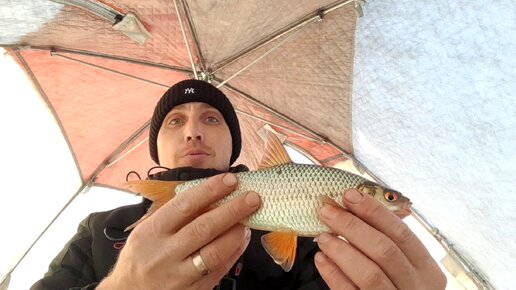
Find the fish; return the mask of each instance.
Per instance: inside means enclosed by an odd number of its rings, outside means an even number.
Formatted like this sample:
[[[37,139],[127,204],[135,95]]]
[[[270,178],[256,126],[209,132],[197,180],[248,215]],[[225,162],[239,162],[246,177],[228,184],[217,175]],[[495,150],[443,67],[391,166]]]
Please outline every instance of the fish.
[[[319,219],[318,211],[325,204],[330,204],[337,207],[346,208],[341,199],[345,191],[354,188],[373,197],[391,211],[401,218],[408,216],[411,212],[411,201],[399,192],[382,186],[363,177],[344,170],[316,165],[302,164],[293,163],[279,138],[272,132],[266,130],[264,154],[257,170],[235,173],[239,182],[236,189],[213,206],[220,206],[250,191],[258,192],[262,202],[260,208],[241,223],[252,229],[261,230],[271,232],[261,236],[261,243],[264,249],[279,266],[286,272],[290,271],[295,261],[297,245],[297,237],[317,237],[320,233],[332,231]],[[126,183],[128,189],[149,199],[153,202],[147,213],[138,221],[128,228],[134,227],[138,223],[149,216],[172,198],[203,182],[206,178],[186,181],[134,180]]]

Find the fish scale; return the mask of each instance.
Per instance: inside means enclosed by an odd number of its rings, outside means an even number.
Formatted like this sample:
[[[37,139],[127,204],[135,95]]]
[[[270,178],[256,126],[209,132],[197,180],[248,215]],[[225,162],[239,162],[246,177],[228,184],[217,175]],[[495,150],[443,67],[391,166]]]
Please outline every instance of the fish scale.
[[[243,223],[252,228],[270,231],[293,231],[299,236],[314,237],[321,233],[329,230],[318,218],[318,210],[324,203],[319,199],[323,196],[329,197],[342,206],[342,195],[348,188],[355,188],[368,180],[364,178],[348,172],[333,168],[310,165],[289,163],[255,171],[236,173],[239,183],[235,191],[218,202],[217,206],[223,204],[249,191],[257,192],[261,196],[262,206]],[[176,186],[176,194],[180,194],[184,191],[203,182],[206,179],[196,179]]]

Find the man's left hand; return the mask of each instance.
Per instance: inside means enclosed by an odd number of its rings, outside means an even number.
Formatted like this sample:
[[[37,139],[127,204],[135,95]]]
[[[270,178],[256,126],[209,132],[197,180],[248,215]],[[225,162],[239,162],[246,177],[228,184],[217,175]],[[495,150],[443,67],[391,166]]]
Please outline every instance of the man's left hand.
[[[331,289],[445,289],[446,283],[446,277],[422,243],[402,220],[370,196],[365,195],[354,189],[346,191],[343,201],[348,210],[330,205],[324,205],[321,211],[321,220],[337,235],[344,237],[348,242],[327,233],[322,234],[316,239],[322,252],[317,253],[315,257],[315,263],[322,277]]]

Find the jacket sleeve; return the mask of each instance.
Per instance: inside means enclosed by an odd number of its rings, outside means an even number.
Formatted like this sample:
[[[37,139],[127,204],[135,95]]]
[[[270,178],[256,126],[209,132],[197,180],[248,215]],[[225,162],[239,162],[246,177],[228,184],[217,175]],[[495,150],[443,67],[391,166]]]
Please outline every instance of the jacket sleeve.
[[[94,270],[92,262],[92,237],[91,230],[89,226],[91,214],[86,219],[81,222],[78,228],[77,232],[50,264],[49,269],[43,278],[35,283],[30,290],[80,290],[78,289],[86,290],[95,289],[98,283]]]
[[[325,282],[322,278],[315,265],[314,258],[315,255],[319,249],[313,241],[308,241],[305,237],[304,240],[299,246],[300,250],[304,252],[303,258],[300,262],[302,266],[299,267],[300,271],[298,278],[296,290],[329,290],[329,288]]]
[[[298,288],[298,290],[316,290],[314,289],[321,290],[329,290],[329,288],[325,282],[320,276],[317,277],[313,279],[315,280],[309,281],[307,282]]]

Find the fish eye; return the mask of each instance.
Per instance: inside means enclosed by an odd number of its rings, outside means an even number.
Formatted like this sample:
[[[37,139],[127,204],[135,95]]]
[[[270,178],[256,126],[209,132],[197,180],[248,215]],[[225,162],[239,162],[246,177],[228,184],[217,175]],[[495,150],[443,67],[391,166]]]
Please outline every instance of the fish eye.
[[[385,199],[390,202],[394,202],[398,199],[398,195],[395,193],[389,191],[385,193],[384,196]]]

